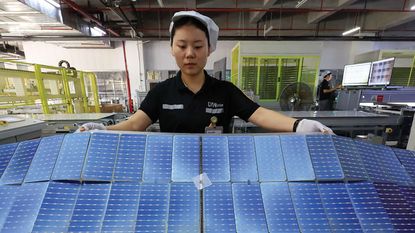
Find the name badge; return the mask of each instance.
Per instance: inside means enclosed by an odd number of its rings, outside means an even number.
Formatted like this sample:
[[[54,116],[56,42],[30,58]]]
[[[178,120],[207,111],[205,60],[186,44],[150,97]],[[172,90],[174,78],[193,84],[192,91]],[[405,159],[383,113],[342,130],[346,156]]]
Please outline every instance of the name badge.
[[[184,109],[184,105],[182,104],[163,104],[162,107],[162,109],[173,110],[177,110]]]

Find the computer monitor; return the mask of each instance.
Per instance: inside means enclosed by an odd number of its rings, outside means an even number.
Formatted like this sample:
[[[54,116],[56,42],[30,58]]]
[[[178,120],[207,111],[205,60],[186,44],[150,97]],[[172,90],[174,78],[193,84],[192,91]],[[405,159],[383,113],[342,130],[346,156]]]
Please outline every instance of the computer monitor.
[[[395,62],[395,58],[389,58],[381,60],[373,62],[372,63],[372,64],[369,81],[368,85],[384,85],[384,86],[389,84],[391,79],[393,67]]]
[[[361,86],[366,85],[368,84],[369,74],[370,76],[371,63],[369,62],[367,63],[363,63],[347,65],[344,68],[343,78],[342,85],[345,86]]]

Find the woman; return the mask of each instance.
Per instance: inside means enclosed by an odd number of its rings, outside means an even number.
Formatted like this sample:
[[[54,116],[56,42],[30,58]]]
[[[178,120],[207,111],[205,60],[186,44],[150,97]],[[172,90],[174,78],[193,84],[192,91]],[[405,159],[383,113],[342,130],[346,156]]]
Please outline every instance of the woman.
[[[138,111],[128,120],[115,125],[106,127],[96,123],[87,123],[81,127],[80,131],[95,129],[122,130],[130,130],[143,131],[151,124],[159,120],[161,132],[172,132],[203,133],[206,126],[209,126],[211,117],[216,115],[217,119],[216,125],[224,127],[224,132],[228,132],[231,119],[235,115],[256,125],[272,131],[283,132],[324,132],[333,133],[330,129],[316,121],[308,120],[298,120],[259,106],[248,98],[235,86],[229,82],[217,80],[207,74],[204,69],[208,57],[216,48],[219,29],[212,19],[193,11],[182,11],[174,14],[170,27],[171,39],[171,53],[180,69],[175,77],[160,83],[150,91],[142,103]]]

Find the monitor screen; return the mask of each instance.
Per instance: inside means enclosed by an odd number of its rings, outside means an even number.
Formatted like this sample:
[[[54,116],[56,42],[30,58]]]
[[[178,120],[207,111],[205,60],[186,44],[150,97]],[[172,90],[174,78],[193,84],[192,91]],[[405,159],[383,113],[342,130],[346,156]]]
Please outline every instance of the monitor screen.
[[[369,85],[387,85],[390,83],[393,67],[395,62],[395,58],[390,58],[381,60],[373,62],[372,63],[372,64],[369,81]]]
[[[369,77],[370,72],[371,64],[370,62],[366,63],[362,63],[358,64],[347,65],[344,67],[343,80],[342,85],[345,86],[354,86],[367,85]]]

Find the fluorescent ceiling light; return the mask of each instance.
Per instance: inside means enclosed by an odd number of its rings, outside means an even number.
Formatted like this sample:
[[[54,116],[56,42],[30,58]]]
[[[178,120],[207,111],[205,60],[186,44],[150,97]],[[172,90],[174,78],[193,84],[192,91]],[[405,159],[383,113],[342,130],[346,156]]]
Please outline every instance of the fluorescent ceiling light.
[[[415,10],[415,4],[411,6],[410,10]]]
[[[61,23],[57,22],[43,22],[45,23],[39,22],[20,22],[11,21],[7,22],[0,22],[0,25],[61,25]]]
[[[301,7],[306,1],[307,3],[307,0],[300,0],[302,1],[298,1],[296,7],[297,8]]]
[[[343,36],[348,35],[355,32],[360,30],[361,28],[358,26],[354,28],[349,30],[342,33]]]
[[[57,8],[60,8],[60,4],[59,4],[53,0],[42,0]]]
[[[100,28],[95,26],[90,29],[93,30],[99,34],[104,35],[107,33]]]
[[[0,12],[0,16],[5,15],[22,15],[29,14],[27,15],[37,14],[41,14],[40,12],[34,11],[10,11],[8,12]]]

